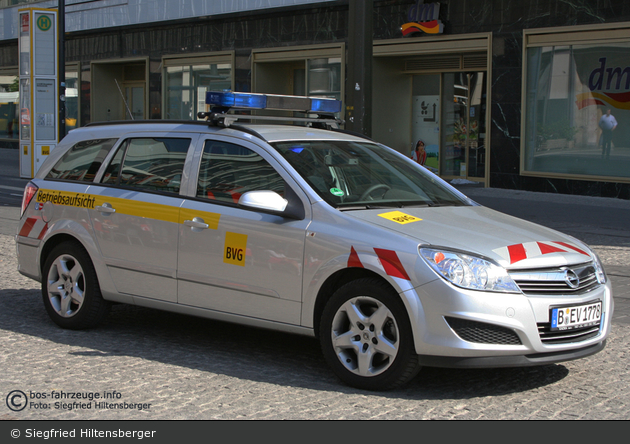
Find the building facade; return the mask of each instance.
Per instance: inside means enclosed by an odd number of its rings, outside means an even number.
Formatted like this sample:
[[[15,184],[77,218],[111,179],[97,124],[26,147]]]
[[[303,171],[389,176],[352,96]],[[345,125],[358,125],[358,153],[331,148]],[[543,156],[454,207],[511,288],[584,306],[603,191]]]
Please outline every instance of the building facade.
[[[445,179],[474,182],[493,187],[630,199],[630,77],[630,2],[619,0],[444,0],[437,2],[410,0],[374,0],[372,10],[371,137],[409,156],[419,139],[426,143],[426,165]],[[343,100],[360,85],[347,83],[350,17],[349,1],[282,0],[231,2],[153,0],[66,0],[66,59],[67,130],[95,121],[129,119],[195,119],[198,111],[205,110],[205,91],[225,90],[334,97]],[[17,10],[24,7],[55,8],[57,0],[0,6],[0,54],[0,147],[17,147],[17,102],[15,78],[18,70]],[[617,124],[611,132],[601,121],[609,108]],[[344,108],[341,118],[351,118],[353,110]]]

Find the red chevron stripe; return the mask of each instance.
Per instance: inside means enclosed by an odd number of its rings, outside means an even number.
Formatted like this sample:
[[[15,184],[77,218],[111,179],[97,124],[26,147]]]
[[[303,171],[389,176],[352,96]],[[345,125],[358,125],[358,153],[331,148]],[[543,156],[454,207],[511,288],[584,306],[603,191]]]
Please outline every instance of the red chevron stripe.
[[[410,280],[410,278],[406,272],[402,264],[395,251],[376,248],[374,250],[380,260],[383,267],[386,273],[390,276],[407,280]]]
[[[22,236],[27,237],[30,233],[38,219],[34,218],[27,218],[19,233],[19,236]]]

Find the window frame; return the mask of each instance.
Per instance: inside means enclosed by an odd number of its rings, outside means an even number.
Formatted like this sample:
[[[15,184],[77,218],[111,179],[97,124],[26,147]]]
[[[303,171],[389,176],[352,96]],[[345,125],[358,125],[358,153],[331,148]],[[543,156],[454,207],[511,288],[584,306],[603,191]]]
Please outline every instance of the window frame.
[[[282,157],[279,153],[275,154],[275,149],[269,145],[263,145],[242,139],[224,135],[202,135],[195,144],[194,155],[191,160],[191,165],[187,183],[189,187],[185,191],[186,198],[208,205],[234,207],[244,211],[255,212],[262,212],[259,210],[240,206],[236,203],[197,197],[197,186],[200,174],[202,157],[206,141],[210,140],[234,144],[252,151],[263,158],[280,176],[285,181],[285,194],[284,198],[288,200],[294,211],[302,215],[300,219],[311,217],[311,202],[321,200],[316,194],[311,194],[304,190],[296,178],[290,172],[292,168]]]
[[[241,144],[209,138],[204,140],[201,149],[201,155],[196,183],[196,191],[195,195],[196,199],[211,203],[234,205],[238,204],[238,200],[243,193],[233,192],[234,190],[227,190],[212,189],[219,192],[224,196],[211,198],[207,193],[213,193],[210,188],[205,187],[207,196],[199,194],[201,176],[206,155],[212,156],[212,153],[206,153],[207,145],[216,143],[226,145],[252,153],[242,158],[252,156],[252,161],[243,160],[246,163],[250,163],[250,167],[255,165],[249,162],[264,162],[264,166],[271,168],[277,177],[273,180],[281,179],[283,186],[282,194],[273,188],[248,189],[243,192],[252,191],[274,191],[284,197],[288,184],[284,177],[279,173],[277,168],[272,165],[258,152]],[[242,174],[248,170],[237,170],[232,168],[232,172],[237,172],[235,180],[232,185],[241,185],[246,181],[242,179]],[[227,171],[230,172],[230,166],[235,162],[228,159],[221,159],[221,156],[229,156],[228,152],[224,154],[215,153],[218,161],[225,160],[228,166]],[[207,170],[214,168],[211,158]],[[210,176],[205,176],[209,183],[212,179]],[[261,163],[255,166],[263,166]],[[226,195],[230,196],[229,200]],[[221,167],[225,165],[217,165]]]
[[[49,181],[56,181],[72,183],[88,184],[92,184],[96,183],[96,178],[99,177],[99,172],[103,167],[104,164],[109,164],[108,160],[112,152],[117,150],[119,138],[114,136],[115,137],[84,139],[76,142],[58,158],[56,162],[49,170],[44,177],[44,180]],[[89,168],[85,171],[84,176],[89,171],[94,162],[105,149],[107,153],[102,159],[98,168],[94,171],[94,175],[90,181],[55,177],[49,177],[53,170],[69,156],[71,152],[74,152],[78,145],[87,143],[88,142],[94,142],[96,141],[102,142],[100,148],[92,160]],[[104,146],[111,141],[111,145],[107,148]]]
[[[195,140],[191,137],[166,134],[159,134],[150,136],[146,134],[126,137],[117,146],[112,155],[108,157],[107,161],[102,174],[98,181],[99,185],[110,186],[123,189],[134,190],[138,192],[147,192],[168,195],[177,196],[181,195],[184,184],[186,165],[190,156],[190,152],[194,147]],[[164,189],[155,189],[121,182],[129,150],[129,148],[133,140],[138,140],[141,139],[147,140],[150,139],[179,139],[188,141],[188,148],[185,153],[180,176],[181,175],[179,189],[176,191],[171,191]],[[116,177],[115,182],[104,182],[103,179],[113,161],[119,153],[122,153],[122,157],[119,170]]]
[[[523,29],[521,104],[520,159],[519,171],[522,176],[547,178],[568,179],[608,182],[630,183],[630,177],[592,175],[586,174],[528,170],[526,164],[527,145],[528,93],[528,50],[534,48],[564,46],[572,48],[577,45],[589,45],[623,43],[630,43],[630,22],[596,25],[571,26],[552,28]]]

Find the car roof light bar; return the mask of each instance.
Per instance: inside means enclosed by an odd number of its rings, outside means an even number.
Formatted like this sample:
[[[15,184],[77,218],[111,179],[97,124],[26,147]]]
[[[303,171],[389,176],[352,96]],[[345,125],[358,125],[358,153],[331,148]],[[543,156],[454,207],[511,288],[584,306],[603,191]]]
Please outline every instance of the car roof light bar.
[[[211,112],[199,112],[197,117],[206,119],[213,124],[228,127],[240,120],[262,120],[282,122],[300,122],[309,124],[315,127],[332,128],[338,128],[342,122],[333,115],[341,111],[341,101],[328,98],[247,93],[223,92],[211,91],[206,93],[206,104],[211,106]],[[227,114],[231,110],[276,110],[300,112],[308,114],[317,114],[317,117],[288,117],[257,115],[251,115],[239,113],[235,114]]]
[[[280,95],[251,93],[223,92],[211,91],[206,93],[206,104],[217,107],[224,108],[282,110],[309,113],[324,113],[333,114],[341,111],[341,101],[334,99],[326,98]]]

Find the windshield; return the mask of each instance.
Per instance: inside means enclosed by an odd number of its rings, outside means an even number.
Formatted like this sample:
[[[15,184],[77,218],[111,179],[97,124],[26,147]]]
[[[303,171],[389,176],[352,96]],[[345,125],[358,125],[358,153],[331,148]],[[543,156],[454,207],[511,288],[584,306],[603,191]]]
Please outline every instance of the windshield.
[[[343,210],[388,207],[464,205],[468,203],[444,186],[435,175],[422,167],[407,160],[389,148],[367,142],[331,141],[310,141],[300,142],[277,142],[272,144],[324,200],[334,207]]]

